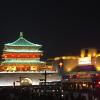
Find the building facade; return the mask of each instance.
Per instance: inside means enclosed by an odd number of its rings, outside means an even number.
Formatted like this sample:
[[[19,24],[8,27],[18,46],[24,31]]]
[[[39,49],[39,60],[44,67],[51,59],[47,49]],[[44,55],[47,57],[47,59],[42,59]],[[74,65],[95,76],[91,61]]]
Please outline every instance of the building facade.
[[[42,47],[40,46],[42,45],[34,44],[28,41],[24,38],[23,37],[22,33],[21,33],[19,38],[15,41],[14,42],[5,44],[2,57],[3,57],[4,60],[1,64],[1,69],[5,71],[14,71],[12,72],[17,71],[38,71],[43,70],[44,65],[45,67],[45,62],[41,61],[40,62],[40,58],[43,54],[42,51],[38,50]]]
[[[21,31],[20,36],[16,41],[13,41],[15,42],[5,44],[4,47],[2,58],[3,60],[0,67],[0,85],[13,85],[13,81],[14,83],[15,81],[16,85],[27,84],[38,85],[40,81],[40,79],[44,79],[44,73],[46,70],[47,74],[47,81],[53,81],[58,80],[60,79],[58,75],[58,71],[50,65],[46,65],[46,62],[40,60],[43,55],[43,52],[39,49],[41,49],[42,45],[32,43],[27,40],[23,37],[23,33]]]
[[[62,60],[63,62],[63,66],[64,72],[70,72],[78,66],[91,65],[95,66],[96,70],[99,71],[100,71],[100,54],[97,49],[93,48],[85,48],[87,49],[82,49],[80,53],[80,55],[76,56],[72,55],[74,56],[65,56],[57,57],[47,60],[50,61],[51,61],[55,67],[59,66],[60,61]]]

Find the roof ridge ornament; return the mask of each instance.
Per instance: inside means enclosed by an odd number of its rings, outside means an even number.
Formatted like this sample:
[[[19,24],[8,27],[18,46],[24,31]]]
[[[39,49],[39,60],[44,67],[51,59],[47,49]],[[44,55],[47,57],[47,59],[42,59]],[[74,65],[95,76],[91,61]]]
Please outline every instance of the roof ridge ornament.
[[[23,32],[20,32],[20,37],[23,37]]]

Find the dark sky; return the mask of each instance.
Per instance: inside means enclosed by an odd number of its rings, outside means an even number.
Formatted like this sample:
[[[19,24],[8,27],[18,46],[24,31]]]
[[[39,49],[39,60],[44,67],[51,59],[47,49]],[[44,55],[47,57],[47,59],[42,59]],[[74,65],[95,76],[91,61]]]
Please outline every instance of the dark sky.
[[[3,44],[8,42],[12,42],[18,38],[20,30],[24,32],[24,37],[28,39],[30,41],[35,43],[39,43],[43,45],[44,55],[46,58],[50,57],[68,55],[74,55],[79,54],[80,48],[95,47],[99,49],[100,49],[100,15],[99,4],[95,0],[90,2],[84,1],[81,2],[76,0],[71,1],[71,0],[45,0],[34,0],[30,1],[30,0],[25,1],[18,0],[20,1],[10,0],[5,1],[5,0],[4,1],[0,3],[0,52],[2,53]]]

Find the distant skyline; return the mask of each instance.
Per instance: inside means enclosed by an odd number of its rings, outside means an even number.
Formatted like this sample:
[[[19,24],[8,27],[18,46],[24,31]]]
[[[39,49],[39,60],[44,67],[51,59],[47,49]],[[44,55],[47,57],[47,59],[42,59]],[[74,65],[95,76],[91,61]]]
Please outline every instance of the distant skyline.
[[[5,43],[12,42],[16,40],[19,36],[20,31],[24,32],[24,37],[31,42],[39,44],[43,45],[42,51],[43,49],[44,53],[45,58],[58,56],[71,55],[76,55],[80,54],[80,49],[83,48],[94,47],[100,49],[100,22],[100,12],[98,8],[99,6],[95,1],[90,3],[90,2],[71,1],[61,0],[55,1],[57,0],[49,1],[43,1],[39,0],[41,1],[23,1],[25,2],[17,1],[12,1],[6,2],[2,2],[0,7],[1,11],[0,18],[0,54],[2,54],[2,50]]]

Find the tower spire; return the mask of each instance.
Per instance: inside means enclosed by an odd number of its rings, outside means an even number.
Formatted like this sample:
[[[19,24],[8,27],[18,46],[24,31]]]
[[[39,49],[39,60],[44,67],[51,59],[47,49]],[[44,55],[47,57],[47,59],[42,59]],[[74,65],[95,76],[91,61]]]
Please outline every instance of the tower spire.
[[[20,37],[23,37],[23,32],[20,32]]]

